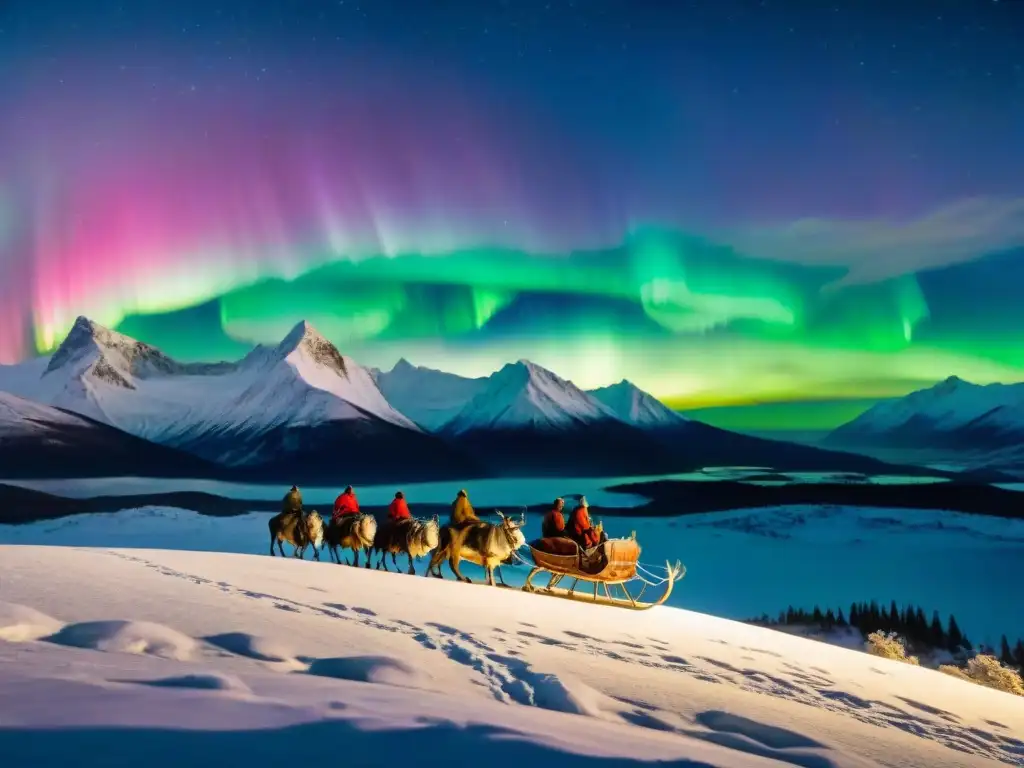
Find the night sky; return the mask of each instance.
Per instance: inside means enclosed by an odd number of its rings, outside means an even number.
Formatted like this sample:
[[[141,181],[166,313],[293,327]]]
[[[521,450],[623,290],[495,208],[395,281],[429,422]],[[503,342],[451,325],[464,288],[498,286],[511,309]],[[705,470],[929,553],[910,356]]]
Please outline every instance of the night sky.
[[[11,363],[52,350],[80,314],[155,344],[181,359],[235,358],[257,342],[274,343],[304,318],[363,364],[389,367],[400,358],[465,374],[485,375],[512,359],[529,358],[588,388],[627,378],[677,407],[847,399],[834,413],[956,374],[977,382],[1024,380],[1024,2],[960,1],[554,0],[323,0],[5,0],[0,6],[0,362]],[[778,426],[800,426],[800,409],[778,407]]]

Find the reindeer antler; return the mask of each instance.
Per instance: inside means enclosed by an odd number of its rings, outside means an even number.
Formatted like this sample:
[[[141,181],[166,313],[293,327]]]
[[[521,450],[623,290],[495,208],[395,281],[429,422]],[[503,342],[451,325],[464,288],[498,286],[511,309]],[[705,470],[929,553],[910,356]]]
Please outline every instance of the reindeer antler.
[[[506,517],[502,511],[496,509],[495,512],[502,520],[506,520]]]

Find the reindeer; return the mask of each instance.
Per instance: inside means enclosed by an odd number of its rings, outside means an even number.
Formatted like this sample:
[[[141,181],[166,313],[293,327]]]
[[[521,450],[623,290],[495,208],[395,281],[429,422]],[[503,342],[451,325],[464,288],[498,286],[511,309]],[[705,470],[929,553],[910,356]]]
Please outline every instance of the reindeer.
[[[333,561],[342,565],[342,560],[336,549],[351,549],[354,554],[354,566],[359,567],[359,551],[365,551],[366,557],[366,568],[370,567],[370,553],[373,546],[377,530],[377,522],[374,516],[369,514],[345,515],[337,519],[332,519],[326,530],[325,539]]]
[[[496,524],[481,522],[459,527],[445,526],[441,529],[439,545],[433,553],[425,575],[431,575],[443,579],[440,566],[446,556],[452,571],[461,582],[472,583],[470,579],[462,575],[459,569],[459,563],[463,559],[479,563],[484,568],[488,585],[495,586],[494,570],[510,559],[513,553],[525,544],[525,537],[521,530],[525,525],[525,512],[518,522],[505,516],[501,511],[496,511],[502,522]]]
[[[276,541],[281,557],[285,557],[282,542],[286,541],[294,546],[293,556],[303,559],[306,547],[312,544],[314,560],[320,560],[320,550],[323,544],[324,531],[323,520],[317,511],[313,510],[303,518],[302,512],[294,511],[283,512],[271,518],[268,524],[270,535],[270,554],[275,557],[274,546]]]
[[[439,538],[439,521],[436,514],[429,522],[410,518],[379,527],[374,542],[374,550],[381,554],[376,569],[389,570],[386,564],[386,558],[389,553],[397,572],[397,554],[402,553],[407,554],[409,561],[408,574],[415,575],[414,559],[430,554],[437,547]]]

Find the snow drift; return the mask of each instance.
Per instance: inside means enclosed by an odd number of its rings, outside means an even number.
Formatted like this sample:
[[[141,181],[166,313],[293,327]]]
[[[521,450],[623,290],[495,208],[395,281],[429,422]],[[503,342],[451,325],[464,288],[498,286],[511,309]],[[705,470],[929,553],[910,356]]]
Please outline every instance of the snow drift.
[[[676,766],[940,767],[1018,765],[1024,755],[1024,700],[931,671],[701,614],[665,608],[639,614],[571,603],[507,590],[268,557],[145,550],[101,550],[0,546],[6,599],[27,613],[0,612],[0,634],[9,621],[38,623],[42,614],[61,627],[52,635],[20,642],[0,641],[0,749],[10,764],[44,766],[78,763],[86,753],[105,765],[220,765],[227,753],[235,763],[283,764],[305,745],[335,745],[352,765],[388,764],[414,753],[418,765],[520,765],[666,764]]]

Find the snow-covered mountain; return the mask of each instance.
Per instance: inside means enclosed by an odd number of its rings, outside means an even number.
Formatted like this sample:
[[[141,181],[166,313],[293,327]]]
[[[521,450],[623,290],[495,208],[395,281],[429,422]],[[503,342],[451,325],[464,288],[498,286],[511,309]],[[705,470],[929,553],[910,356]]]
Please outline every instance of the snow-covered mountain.
[[[155,348],[81,318],[53,355],[0,369],[0,389],[71,411],[159,444],[183,450],[236,471],[291,482],[358,483],[472,478],[483,475],[528,476],[612,476],[673,473],[703,466],[747,465],[792,470],[892,471],[892,467],[867,458],[745,436],[684,419],[627,381],[589,393],[526,359],[509,364],[487,378],[470,379],[400,361],[389,373],[365,369],[302,321],[276,347],[258,346],[237,363],[189,364],[177,362]]]
[[[344,462],[362,481],[409,453],[401,447],[415,444],[427,451],[423,464],[443,474],[443,462],[456,459],[440,440],[428,435],[388,403],[369,371],[343,355],[308,323],[299,323],[277,347],[258,346],[240,362],[203,365],[178,363],[154,348],[80,318],[67,338],[50,358],[0,371],[0,387],[98,420],[157,443],[182,448],[204,458],[231,466],[271,465],[307,476]],[[463,462],[453,461],[460,471],[466,470]]]
[[[494,474],[512,476],[575,476],[662,473],[670,471],[674,465],[668,452],[642,431],[619,420],[608,407],[572,383],[529,361],[521,360],[507,365],[483,381],[484,385],[441,429],[440,434],[448,441],[466,449]]]
[[[893,468],[868,458],[738,434],[683,418],[628,382],[595,392],[586,392],[541,366],[524,360],[509,364],[485,380],[486,384],[439,432],[451,442],[467,449],[496,474],[525,476],[560,475],[644,475],[665,474],[710,466],[766,466],[811,471],[843,468],[852,471],[875,472]]]
[[[1024,441],[1024,384],[1001,384],[977,385],[952,376],[932,387],[916,391],[904,397],[878,403],[853,420],[839,427],[827,436],[824,443],[834,445],[919,449],[950,449],[987,450],[1006,447]]]
[[[617,419],[612,410],[592,396],[548,370],[525,359],[506,365],[485,380],[486,384],[444,425],[444,432],[456,435],[477,430],[564,430]]]
[[[467,428],[491,427],[490,420],[499,416],[499,427],[532,425],[540,427],[558,427],[570,421],[615,418],[627,424],[647,429],[674,427],[689,421],[626,379],[611,386],[585,391],[526,359],[510,364],[488,377],[470,378],[422,366],[415,366],[403,358],[389,372],[374,371],[375,379],[389,402],[401,412],[428,431],[463,431]]]
[[[389,403],[426,430],[436,432],[455,417],[469,402],[488,385],[488,377],[469,378],[431,368],[413,365],[403,358],[390,371],[377,373],[375,377],[378,385]]]
[[[181,475],[208,477],[218,474],[216,467],[190,454],[154,444],[83,416],[31,401],[6,392],[0,392],[0,478],[73,477],[104,475],[152,476]]]
[[[645,429],[658,429],[678,426],[690,420],[670,408],[651,395],[627,380],[623,379],[619,383],[597,389],[589,390],[588,394],[611,410],[613,414],[623,422]]]

